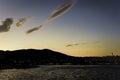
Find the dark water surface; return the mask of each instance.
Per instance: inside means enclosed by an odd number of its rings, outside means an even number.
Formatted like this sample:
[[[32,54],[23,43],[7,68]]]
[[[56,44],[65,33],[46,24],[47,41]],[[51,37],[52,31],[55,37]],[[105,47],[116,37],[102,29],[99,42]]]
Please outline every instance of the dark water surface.
[[[36,68],[22,69],[12,69],[0,70],[0,80],[120,80],[120,65],[43,65],[41,66]]]

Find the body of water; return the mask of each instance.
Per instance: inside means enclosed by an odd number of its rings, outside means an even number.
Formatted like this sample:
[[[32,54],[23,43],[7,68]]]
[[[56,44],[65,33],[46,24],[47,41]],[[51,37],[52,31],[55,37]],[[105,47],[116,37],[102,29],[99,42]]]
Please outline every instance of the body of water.
[[[120,66],[118,65],[42,65],[36,68],[22,69],[8,69],[0,70],[0,80],[120,80]]]

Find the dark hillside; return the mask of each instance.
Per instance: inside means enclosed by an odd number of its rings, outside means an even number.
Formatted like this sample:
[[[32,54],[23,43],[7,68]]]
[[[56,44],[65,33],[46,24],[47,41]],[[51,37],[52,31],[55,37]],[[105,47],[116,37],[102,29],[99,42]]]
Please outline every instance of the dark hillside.
[[[0,69],[13,68],[24,68],[37,67],[39,65],[106,65],[106,64],[108,65],[113,64],[111,65],[116,65],[120,64],[120,57],[118,56],[113,56],[97,57],[77,57],[71,56],[58,52],[47,49],[40,50],[30,49],[22,49],[24,50],[8,51],[0,51]]]

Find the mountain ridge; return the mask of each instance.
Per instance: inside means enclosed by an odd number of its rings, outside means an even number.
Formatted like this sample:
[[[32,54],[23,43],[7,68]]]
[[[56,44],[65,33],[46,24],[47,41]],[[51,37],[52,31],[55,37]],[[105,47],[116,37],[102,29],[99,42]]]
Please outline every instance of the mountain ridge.
[[[35,66],[39,65],[43,65],[56,64],[63,64],[68,63],[71,59],[72,58],[74,57],[70,56],[69,56],[65,54],[55,51],[48,49],[44,49],[40,50],[36,49],[20,49],[22,50],[8,51],[0,51],[0,64],[1,62],[0,68],[26,68]]]
[[[16,69],[21,68],[26,68],[35,67],[39,65],[106,65],[110,64],[115,65],[120,64],[120,56],[111,56],[95,57],[80,57],[70,56],[66,54],[55,51],[48,49],[41,49],[43,50],[35,49],[20,49],[22,50],[8,51],[0,51],[0,69],[5,69],[18,68]]]

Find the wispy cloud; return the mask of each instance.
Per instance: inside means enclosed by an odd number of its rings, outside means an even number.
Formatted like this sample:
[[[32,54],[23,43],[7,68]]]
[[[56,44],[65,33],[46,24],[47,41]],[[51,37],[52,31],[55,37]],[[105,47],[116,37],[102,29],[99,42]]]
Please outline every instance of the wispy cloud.
[[[75,3],[77,0],[73,0],[67,3],[65,3],[61,5],[57,8],[54,10],[53,11],[48,19],[45,20],[42,24],[42,26],[40,24],[41,27],[45,25],[54,20],[58,17],[62,15],[67,11],[72,8],[72,7]],[[26,32],[28,34],[33,32],[34,31],[38,30],[40,28],[36,27],[32,29],[31,29]],[[22,22],[21,20],[20,23]],[[19,27],[19,24],[18,25]]]
[[[2,25],[0,25],[0,32],[8,32],[10,30],[11,26],[13,23],[13,18],[7,18],[6,20],[2,22]]]
[[[65,3],[61,5],[53,11],[49,18],[48,17],[48,21],[49,19],[50,21],[55,19],[63,14],[67,11],[72,8],[72,7],[76,1],[76,0],[72,1],[68,3]]]
[[[69,47],[81,45],[77,43],[78,44],[69,44],[65,46],[67,47]]]
[[[96,45],[100,43],[99,41],[96,41],[92,42],[85,42],[81,43],[69,44],[64,47],[68,47],[79,46],[92,45]]]
[[[26,16],[28,17],[20,18],[19,20],[16,24],[17,27],[20,27],[21,26],[30,19],[31,19],[31,16]]]
[[[26,34],[29,34],[40,29],[42,26],[41,24],[40,26],[33,28],[27,31],[26,30]]]

